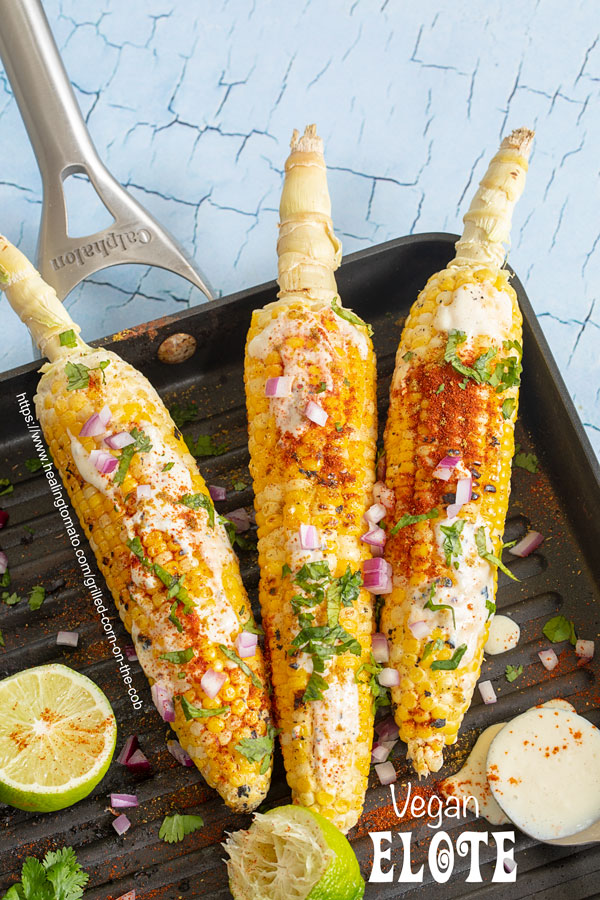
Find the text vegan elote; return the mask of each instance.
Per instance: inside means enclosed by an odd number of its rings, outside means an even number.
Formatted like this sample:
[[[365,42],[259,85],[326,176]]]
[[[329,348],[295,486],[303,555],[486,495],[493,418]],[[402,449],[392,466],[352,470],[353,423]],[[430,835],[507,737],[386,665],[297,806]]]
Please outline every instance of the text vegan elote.
[[[164,720],[172,723],[181,744],[207,780],[233,809],[246,812],[257,807],[266,795],[270,779],[273,742],[265,668],[250,607],[229,540],[195,462],[157,393],[142,375],[113,352],[89,347],[78,336],[79,330],[53,292],[19,250],[0,237],[0,279],[2,289],[48,359],[35,398],[36,412],[52,455],[127,629],[131,632],[141,665],[151,683],[153,699]]]
[[[494,601],[508,501],[521,366],[521,313],[504,264],[513,209],[523,190],[533,132],[521,128],[506,138],[489,166],[466,216],[464,233],[447,268],[431,277],[416,301],[405,324],[397,354],[385,435],[386,487],[391,499],[384,556],[393,571],[393,588],[385,597],[381,626],[390,643],[390,665],[399,671],[399,683],[391,689],[396,721],[415,769],[421,776],[442,767],[444,745],[453,743],[477,682]]]
[[[373,699],[365,666],[370,664],[372,598],[362,586],[362,566],[368,555],[368,545],[361,541],[373,483],[376,434],[375,361],[368,326],[339,302],[334,274],[341,258],[341,246],[333,232],[322,142],[311,125],[302,138],[294,131],[280,206],[278,300],[254,312],[246,346],[245,376],[249,426],[250,468],[254,483],[261,574],[260,599],[274,686],[274,703],[287,777],[295,801],[326,816],[345,832],[356,823],[362,808],[369,770],[373,715]]]

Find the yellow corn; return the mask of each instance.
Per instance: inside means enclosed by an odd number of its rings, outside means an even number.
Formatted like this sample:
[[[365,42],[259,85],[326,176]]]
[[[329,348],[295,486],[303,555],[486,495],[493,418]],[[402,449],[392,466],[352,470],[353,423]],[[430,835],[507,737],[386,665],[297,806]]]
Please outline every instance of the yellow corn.
[[[373,717],[368,675],[359,667],[370,660],[372,604],[370,595],[361,588],[361,563],[369,554],[359,537],[366,531],[363,516],[369,504],[373,480],[376,432],[375,359],[365,324],[342,318],[333,275],[342,251],[332,229],[322,142],[311,125],[301,139],[294,133],[280,208],[279,267],[279,300],[254,313],[246,347],[245,377],[249,427],[250,467],[254,483],[261,574],[260,599],[273,675],[274,702],[286,770],[294,801],[323,813],[345,831],[356,823],[362,809],[369,765]],[[265,392],[268,378],[291,378],[288,396],[270,399]],[[303,549],[299,530],[304,526],[315,526],[320,549]],[[324,425],[315,424],[304,413],[312,402],[328,415]],[[323,666],[307,638],[315,626],[321,630],[314,643],[327,654]],[[344,576],[354,577],[357,589],[344,588]]]
[[[465,218],[465,231],[449,268],[431,277],[410,311],[398,350],[385,435],[386,483],[394,491],[395,511],[388,518],[388,540],[384,554],[393,571],[393,590],[385,599],[381,626],[391,645],[390,664],[400,671],[400,685],[392,689],[395,717],[415,770],[421,775],[441,768],[444,746],[454,742],[478,678],[495,598],[497,567],[487,554],[501,557],[503,528],[508,505],[521,355],[521,314],[506,269],[501,269],[514,206],[523,189],[532,133],[521,128],[501,144]],[[459,509],[451,509],[460,480],[472,476],[472,498]],[[458,464],[433,475],[443,458],[458,459]]]
[[[239,811],[253,810],[266,797],[271,773],[271,752],[255,753],[253,747],[273,746],[264,660],[259,649],[244,661],[250,673],[242,671],[233,657],[236,638],[253,619],[236,560],[225,531],[214,511],[205,482],[158,394],[141,374],[111,351],[90,349],[75,333],[79,330],[55,295],[20,252],[0,238],[0,278],[11,304],[29,326],[51,363],[46,364],[35,399],[37,414],[51,453],[125,625],[132,635],[139,659],[148,679],[174,698],[175,719],[173,726],[181,743],[210,785],[216,788],[230,807]],[[112,452],[102,441],[102,436],[84,437],[79,434],[84,423],[106,406],[110,411],[109,434],[125,432],[138,438],[137,444]],[[210,700],[200,681],[209,669],[227,676],[217,696]],[[90,454],[100,449],[120,462],[118,469],[102,474]],[[70,346],[59,343],[65,333]]]

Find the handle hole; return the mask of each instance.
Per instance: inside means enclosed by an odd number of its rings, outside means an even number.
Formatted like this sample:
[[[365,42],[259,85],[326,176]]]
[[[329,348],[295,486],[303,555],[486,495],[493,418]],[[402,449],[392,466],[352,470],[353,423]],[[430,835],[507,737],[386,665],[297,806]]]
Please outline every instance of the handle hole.
[[[63,185],[68,227],[68,236],[72,238],[83,237],[94,234],[110,226],[116,220],[104,204],[86,174],[82,173],[68,175],[64,180]]]

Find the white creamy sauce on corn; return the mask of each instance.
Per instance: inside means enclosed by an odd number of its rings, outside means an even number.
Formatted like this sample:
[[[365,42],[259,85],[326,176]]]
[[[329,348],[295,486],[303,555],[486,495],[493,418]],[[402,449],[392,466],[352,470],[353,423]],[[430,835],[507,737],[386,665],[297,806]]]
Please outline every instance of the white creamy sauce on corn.
[[[484,653],[491,655],[496,655],[517,647],[520,637],[520,626],[510,618],[503,615],[495,615],[491,622],[487,641],[484,647]]]
[[[280,434],[291,434],[299,438],[312,423],[304,414],[307,405],[311,400],[319,406],[334,389],[335,381],[331,366],[345,357],[339,354],[339,335],[346,344],[355,345],[362,359],[367,359],[369,348],[368,340],[363,330],[337,315],[326,306],[303,313],[303,318],[291,318],[284,313],[273,319],[249,342],[247,351],[250,356],[264,360],[273,350],[280,353],[283,365],[283,376],[293,379],[291,396],[270,398],[270,403]],[[284,343],[290,336],[304,339],[317,338],[317,344],[315,348],[291,347]],[[330,332],[324,325],[325,315],[330,319],[332,315],[337,330]],[[313,393],[315,381],[326,386],[320,393]],[[320,374],[315,378],[314,369]]]
[[[478,738],[466,761],[457,773],[439,782],[438,787],[443,796],[465,799],[471,796],[477,800],[480,815],[493,825],[505,825],[511,822],[494,797],[487,776],[487,756],[492,741],[507,723],[501,722],[492,725],[485,729]],[[544,707],[561,709],[574,713],[574,707],[562,698],[557,698],[540,705]]]
[[[326,789],[328,785],[334,794],[339,790],[339,773],[346,765],[348,755],[353,753],[353,744],[359,738],[359,698],[358,687],[353,677],[343,680],[332,680],[330,675],[328,689],[323,692],[323,700],[315,701],[310,704],[312,715],[313,735],[312,746],[314,766],[318,779]]]
[[[487,778],[494,796],[511,820],[526,833],[539,840],[551,840],[576,834],[600,819],[600,731],[585,718],[563,709],[536,707],[517,717],[505,726],[492,741],[487,757]]]
[[[489,338],[494,344],[499,345],[510,336],[512,324],[512,301],[509,295],[488,284],[465,284],[452,292],[444,291],[438,295],[439,306],[433,320],[433,326],[439,331],[449,332],[457,329],[467,334],[467,339],[482,336]]]

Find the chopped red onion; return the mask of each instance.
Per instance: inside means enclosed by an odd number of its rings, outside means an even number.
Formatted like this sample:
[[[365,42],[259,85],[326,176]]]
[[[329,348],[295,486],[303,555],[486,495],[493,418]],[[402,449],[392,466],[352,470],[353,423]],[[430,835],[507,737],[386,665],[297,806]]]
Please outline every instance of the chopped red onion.
[[[381,784],[385,786],[394,783],[397,779],[396,771],[392,763],[388,761],[374,766]]]
[[[125,654],[128,660],[132,662],[138,661],[138,657],[134,645],[125,645],[124,650]]]
[[[592,640],[588,640],[578,639],[575,646],[575,652],[578,658],[578,665],[580,666],[584,665],[593,658],[595,650],[595,642]]]
[[[457,483],[455,502],[447,507],[447,518],[453,518],[458,515],[463,505],[471,500],[472,492],[472,474],[468,477],[459,479]]]
[[[379,737],[381,744],[391,740],[396,741],[399,736],[399,728],[391,715],[383,719],[375,725],[375,730]]]
[[[92,450],[90,454],[90,460],[96,468],[101,474],[111,474],[118,465],[118,459],[105,451],[99,450]]]
[[[2,529],[7,523],[9,519],[9,513],[2,509],[0,509],[0,529]]]
[[[374,547],[382,548],[386,545],[387,537],[386,533],[382,528],[375,526],[363,535],[362,534],[361,540],[367,544]]]
[[[115,830],[119,836],[123,835],[130,827],[131,823],[125,814],[122,814],[113,820],[112,825]]]
[[[120,432],[104,438],[104,443],[113,450],[119,450],[135,442],[135,440],[128,432]]]
[[[139,484],[136,489],[136,495],[138,500],[144,498],[148,498],[152,497],[153,491],[151,484]]]
[[[6,571],[8,567],[8,557],[4,551],[0,551],[0,575],[3,575]]]
[[[151,772],[151,765],[147,758],[142,751],[138,749],[133,753],[125,764],[131,772],[144,774]]]
[[[203,674],[200,683],[201,687],[210,699],[214,699],[218,694],[228,677],[222,672],[217,672],[210,668]]]
[[[277,398],[286,397],[291,396],[294,377],[286,376],[279,376],[267,379],[265,386],[265,396],[272,398]]]
[[[97,415],[101,423],[106,427],[109,423],[112,417],[112,414],[110,409],[106,404]]]
[[[392,511],[395,507],[395,496],[394,491],[390,488],[382,481],[378,481],[374,484],[373,491],[373,498],[375,503],[381,503],[388,511]]]
[[[258,635],[248,632],[242,631],[236,638],[235,644],[238,655],[242,658],[247,658],[255,655],[258,641]]]
[[[478,683],[478,687],[483,701],[486,705],[492,704],[497,702],[497,698],[491,681],[488,680]]]
[[[380,547],[370,546],[370,551],[371,553],[374,558],[378,558],[383,557],[384,552],[384,548]]]
[[[389,662],[389,645],[387,639],[383,633],[375,633],[372,637],[372,653],[374,658],[377,663]]]
[[[446,481],[448,481],[454,472],[456,466],[462,457],[458,456],[445,456],[437,465],[433,472],[433,477]]]
[[[83,425],[79,433],[79,437],[83,437],[98,436],[104,434],[105,430],[105,426],[100,419],[99,414],[93,414]]]
[[[115,793],[110,793],[110,805],[115,809],[136,807],[139,805],[137,795],[133,794]]]
[[[126,765],[131,757],[138,748],[139,744],[137,735],[133,735],[128,737],[117,759],[118,763]]]
[[[381,573],[391,576],[392,572],[392,567],[385,559],[365,559],[362,564],[363,573],[365,574],[374,572]]]
[[[248,513],[244,508],[239,508],[227,513],[227,518],[234,526],[237,533],[241,533],[247,531],[250,526],[250,521]]]
[[[381,503],[375,503],[365,512],[364,518],[370,525],[375,525],[385,517],[387,513],[386,507]]]
[[[169,740],[167,743],[167,748],[169,752],[174,758],[178,762],[183,766],[188,767],[193,767],[194,764],[191,758],[179,743],[177,740]]]
[[[213,501],[217,502],[225,500],[227,496],[227,489],[221,486],[212,485],[208,485],[208,490],[211,497]]]
[[[59,631],[57,635],[56,642],[58,646],[62,646],[77,647],[79,638],[79,632]]]
[[[516,867],[517,863],[513,859],[505,858],[503,861],[503,865],[504,871],[508,874],[512,873]]]
[[[308,402],[303,414],[311,421],[320,426],[324,426],[328,418],[328,413],[323,408],[313,401],[312,400]]]
[[[392,687],[399,686],[400,682],[400,675],[398,670],[394,668],[386,667],[379,673],[378,678],[379,684],[384,687]]]
[[[552,648],[538,652],[538,655],[542,663],[547,670],[551,671],[555,668],[559,661],[557,656],[554,650]]]
[[[173,697],[166,687],[157,681],[151,688],[151,693],[152,699],[156,708],[164,722],[175,722],[175,714]]]
[[[320,545],[317,530],[314,525],[309,525],[301,524],[299,529],[301,547],[306,550],[314,550],[318,549]]]
[[[392,750],[398,741],[394,740],[390,741],[375,742],[372,749],[371,759],[373,763],[384,763],[388,758]]]
[[[409,628],[414,637],[418,640],[421,640],[428,636],[430,632],[430,627],[428,623],[424,620],[420,620],[415,622],[409,623]]]
[[[522,540],[518,542],[515,546],[509,549],[510,553],[521,558],[530,555],[544,541],[544,537],[539,533],[535,531],[529,531]]]
[[[386,575],[377,575],[374,573],[367,573],[364,577],[364,585],[365,589],[374,594],[388,594],[392,592],[393,587],[391,577]]]

